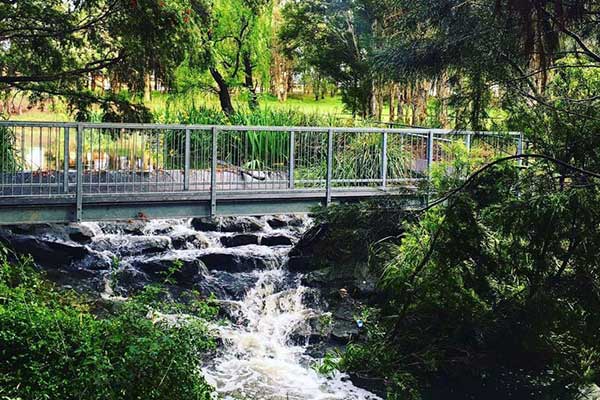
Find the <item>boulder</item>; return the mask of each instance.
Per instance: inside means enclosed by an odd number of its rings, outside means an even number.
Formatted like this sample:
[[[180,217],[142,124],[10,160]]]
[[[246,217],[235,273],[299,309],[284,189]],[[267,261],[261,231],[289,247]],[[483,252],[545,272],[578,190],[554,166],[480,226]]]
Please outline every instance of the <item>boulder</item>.
[[[249,273],[237,273],[233,274],[226,271],[211,271],[211,273],[204,279],[196,284],[196,286],[201,292],[207,296],[213,294],[217,299],[236,300],[242,300],[248,290],[252,288],[256,283],[258,278],[255,274]]]
[[[264,230],[265,226],[263,221],[261,219],[253,217],[224,217],[221,222],[221,232],[234,232],[239,233],[254,232],[258,232]]]
[[[203,254],[199,256],[200,260],[206,265],[209,270],[215,270],[226,271],[231,273],[246,272],[258,269],[265,269],[271,266],[274,260],[267,257],[245,253],[228,252],[227,249],[215,249],[214,252]]]
[[[130,266],[127,266],[115,273],[115,280],[117,284],[116,291],[121,292],[125,294],[129,293],[133,291],[137,291],[142,289],[156,279],[152,279],[150,275],[138,269],[134,268]]]
[[[71,266],[74,267],[86,270],[99,271],[110,270],[113,266],[113,260],[108,255],[98,252],[92,250],[82,259],[73,261]]]
[[[206,267],[202,261],[196,258],[188,257],[179,257],[175,254],[167,254],[148,258],[139,258],[131,262],[132,267],[148,275],[154,279],[160,281],[164,280],[168,277],[173,278],[178,284],[186,286],[192,285],[195,282],[208,274]]]
[[[327,249],[323,249],[324,238],[328,235],[329,229],[327,225],[316,225],[307,231],[295,245],[289,253],[288,267],[291,272],[306,272],[313,271],[322,267],[321,260],[323,258],[316,255],[320,254],[327,254]]]
[[[220,227],[219,220],[215,218],[203,217],[198,218],[192,218],[191,222],[191,226],[196,230],[201,231],[220,231]]]
[[[100,251],[109,251],[120,256],[126,256],[148,254],[153,254],[167,251],[170,248],[171,242],[168,237],[160,236],[144,236],[122,235],[108,235],[95,240],[91,246],[94,249]]]
[[[259,237],[254,234],[238,234],[231,236],[221,236],[220,240],[223,246],[228,247],[236,247],[248,245],[259,245]]]
[[[89,254],[89,250],[83,245],[73,242],[68,242],[25,235],[18,235],[4,231],[0,233],[0,240],[4,242],[8,247],[12,249],[18,254],[27,255],[31,255],[36,263],[45,268],[58,268],[70,265],[73,261],[82,259]]]
[[[194,218],[191,220],[191,224],[194,229],[201,231],[210,231],[225,232],[238,233],[259,232],[265,228],[264,221],[256,217],[218,217],[214,218],[202,217],[200,218]]]
[[[269,226],[273,229],[279,229],[284,228],[288,226],[288,224],[287,220],[280,216],[275,216],[268,218],[266,221]]]
[[[80,244],[86,244],[90,243],[95,235],[93,231],[85,225],[74,223],[68,224],[26,224],[9,226],[8,228],[13,234],[34,236],[50,240],[73,241]]]
[[[91,243],[95,233],[87,226],[79,224],[70,224],[66,225],[65,229],[70,239],[78,243],[87,244]]]
[[[182,232],[180,233],[175,233],[169,237],[171,238],[172,246],[176,249],[183,249],[192,248],[199,249],[206,248],[210,246],[210,242],[208,238],[202,234],[198,232]]]
[[[264,246],[289,246],[293,245],[293,240],[289,236],[281,235],[272,235],[268,236],[263,236],[260,241],[260,244]]]
[[[360,332],[359,328],[355,319],[355,314],[358,313],[357,305],[351,298],[346,298],[339,303],[332,313],[331,338],[334,342],[341,344],[347,344],[352,339],[358,336]]]
[[[100,222],[99,225],[103,232],[107,234],[116,234],[139,235],[144,235],[144,230],[147,222],[140,220],[132,220],[127,222]]]

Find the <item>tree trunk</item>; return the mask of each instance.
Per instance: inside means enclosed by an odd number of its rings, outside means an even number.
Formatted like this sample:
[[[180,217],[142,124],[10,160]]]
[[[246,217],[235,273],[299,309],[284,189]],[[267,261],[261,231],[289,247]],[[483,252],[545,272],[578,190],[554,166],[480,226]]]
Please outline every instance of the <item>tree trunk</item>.
[[[243,54],[243,59],[245,78],[245,85],[249,92],[249,97],[248,102],[250,110],[256,110],[258,107],[258,100],[253,80],[253,69],[249,52],[245,51]]]
[[[144,75],[144,102],[149,102],[151,101],[152,93],[152,83],[151,74],[147,73],[145,74]]]
[[[394,100],[395,102],[396,96],[396,85],[394,84],[390,84],[389,93],[389,122],[394,122],[395,120],[395,112],[396,110]]]
[[[227,116],[232,116],[235,112],[232,103],[228,85],[223,77],[215,67],[211,67],[210,72],[213,78],[217,84],[219,89],[219,97],[220,103],[222,110]]]

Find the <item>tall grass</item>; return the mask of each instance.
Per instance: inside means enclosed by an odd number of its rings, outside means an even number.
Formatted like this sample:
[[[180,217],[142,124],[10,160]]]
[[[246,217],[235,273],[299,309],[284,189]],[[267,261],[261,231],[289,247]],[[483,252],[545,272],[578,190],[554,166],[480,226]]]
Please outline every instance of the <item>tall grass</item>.
[[[18,163],[17,149],[16,151],[14,131],[7,127],[0,127],[0,172],[8,172],[13,171],[17,168],[19,161]]]
[[[155,121],[162,123],[169,123],[203,125],[265,126],[279,126],[283,127],[296,126],[355,126],[355,121],[330,114],[304,113],[293,109],[283,110],[276,110],[269,108],[262,108],[252,111],[243,109],[228,117],[214,108],[197,105],[194,100],[187,102],[179,100],[167,104],[165,108],[155,113]],[[267,165],[266,160],[271,160],[270,164],[277,163],[286,163],[289,159],[289,147],[286,143],[285,136],[281,134],[286,130],[282,128],[282,132],[258,131],[232,132],[227,135],[219,135],[219,149],[228,149],[226,162],[251,169],[269,169],[273,165]],[[196,155],[193,160],[200,160],[197,166],[204,164],[201,160],[209,160],[210,143],[211,137],[204,132],[193,132],[191,139],[191,152]],[[179,137],[165,141],[169,143],[180,143]],[[182,133],[173,132],[174,136]]]

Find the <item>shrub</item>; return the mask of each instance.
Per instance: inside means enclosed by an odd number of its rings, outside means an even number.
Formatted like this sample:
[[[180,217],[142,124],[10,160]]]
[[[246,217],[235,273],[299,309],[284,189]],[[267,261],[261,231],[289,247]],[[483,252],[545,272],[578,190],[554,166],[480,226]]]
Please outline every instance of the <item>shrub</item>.
[[[11,263],[4,254],[0,260],[0,397],[31,399],[208,399],[212,390],[199,373],[199,363],[202,355],[215,347],[204,320],[215,316],[215,309],[207,303],[193,300],[186,307],[162,299],[166,293],[159,287],[150,287],[135,297],[117,306],[100,317],[87,300],[71,292],[62,291],[42,278],[39,272],[35,271],[30,260],[18,260]],[[184,317],[183,311],[192,313]]]

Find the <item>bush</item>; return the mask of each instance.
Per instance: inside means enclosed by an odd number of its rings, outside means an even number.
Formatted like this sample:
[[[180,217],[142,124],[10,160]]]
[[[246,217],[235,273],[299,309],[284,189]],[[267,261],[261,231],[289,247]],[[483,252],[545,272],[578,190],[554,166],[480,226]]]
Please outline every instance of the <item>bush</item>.
[[[501,164],[490,170],[445,204],[429,210],[418,219],[402,226],[401,239],[390,242],[373,265],[383,271],[380,282],[382,301],[376,306],[381,316],[365,320],[367,341],[351,343],[339,364],[340,369],[384,378],[389,384],[390,398],[419,399],[577,399],[591,385],[600,383],[600,323],[597,318],[600,302],[600,262],[597,255],[597,244],[600,240],[599,188],[577,173],[567,181],[551,166],[539,163],[522,172],[510,164]],[[376,211],[366,220],[358,205],[342,210],[330,209],[328,219],[334,231],[356,232],[358,238],[372,244],[385,234],[379,231],[388,212]],[[368,244],[353,243],[359,248],[368,248]]]
[[[214,318],[216,309],[207,303],[194,300],[184,306],[163,300],[165,292],[157,287],[151,287],[100,317],[86,300],[71,292],[62,291],[43,279],[27,259],[10,263],[4,254],[0,260],[0,397],[32,399],[209,399],[212,391],[199,372],[200,357],[215,346],[205,323],[205,318]],[[184,316],[183,311],[196,315]]]

